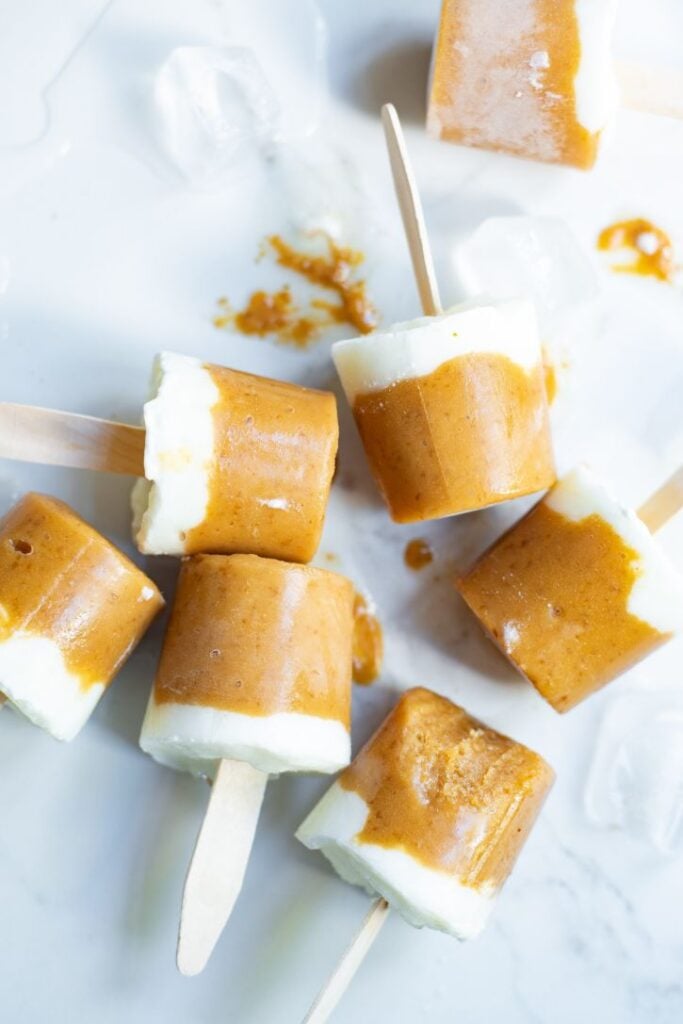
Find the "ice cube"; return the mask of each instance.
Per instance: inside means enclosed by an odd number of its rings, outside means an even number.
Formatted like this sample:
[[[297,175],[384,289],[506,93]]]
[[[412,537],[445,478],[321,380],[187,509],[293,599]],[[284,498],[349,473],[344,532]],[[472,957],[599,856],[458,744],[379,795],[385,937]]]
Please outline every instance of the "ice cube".
[[[328,91],[327,70],[328,29],[316,0],[249,0],[245,3],[228,5],[227,30],[231,44],[247,47],[257,55],[281,104],[282,112],[278,136],[280,141],[289,142],[310,136],[320,123]]]
[[[533,300],[536,306],[543,340],[547,340],[563,330],[576,312],[590,303],[598,293],[598,278],[592,263],[567,224],[557,217],[501,216],[486,219],[456,253],[456,269],[470,295],[486,294],[501,299],[525,296]]]
[[[683,697],[673,692],[648,690],[619,697],[608,709],[601,727],[586,789],[586,810],[591,820],[600,825],[619,829],[648,843],[658,851],[667,854],[683,851]]]
[[[154,91],[163,148],[178,170],[195,186],[208,189],[225,184],[229,168],[237,162],[270,147],[277,133],[281,110],[274,92],[254,54],[248,49],[240,47],[222,48],[202,46],[185,46],[173,50],[157,73]]]

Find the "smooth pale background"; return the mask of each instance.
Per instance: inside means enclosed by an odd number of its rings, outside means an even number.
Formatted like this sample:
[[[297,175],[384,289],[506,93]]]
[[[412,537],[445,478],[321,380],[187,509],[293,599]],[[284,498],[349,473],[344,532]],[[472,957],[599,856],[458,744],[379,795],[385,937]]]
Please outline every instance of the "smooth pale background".
[[[385,324],[417,313],[417,302],[392,193],[377,114],[381,101],[393,99],[403,116],[424,199],[445,302],[463,295],[451,260],[457,245],[486,215],[521,212],[563,215],[589,250],[600,228],[623,215],[648,215],[683,244],[683,124],[620,113],[611,149],[590,176],[435,143],[422,133],[424,84],[437,0],[321,1],[329,48],[327,84],[316,83],[310,55],[314,5],[298,1],[151,3],[35,0],[0,4],[0,397],[135,421],[144,398],[151,357],[161,346],[304,383],[330,384],[329,339],[304,354],[214,330],[210,321],[220,294],[239,304],[255,286],[280,284],[288,276],[254,257],[265,232],[295,230],[329,218],[367,254],[366,275]],[[342,403],[342,457],[322,551],[371,592],[386,628],[387,658],[381,683],[355,694],[355,743],[366,737],[401,689],[419,682],[439,690],[546,755],[560,774],[556,788],[484,937],[468,945],[390,920],[334,1019],[340,1021],[575,1022],[672,1024],[683,1019],[682,862],[588,823],[582,801],[593,747],[605,708],[630,688],[680,688],[682,643],[672,643],[626,679],[562,719],[550,710],[486,642],[452,588],[450,578],[522,511],[519,505],[419,528],[392,526],[378,501],[347,411]],[[177,911],[186,864],[207,799],[206,785],[152,764],[135,745],[163,629],[158,622],[74,744],[62,746],[7,711],[0,718],[0,1017],[3,1022],[243,1022],[269,1024],[298,1021],[369,904],[292,839],[292,832],[327,783],[322,779],[286,777],[270,785],[243,893],[206,973],[194,980],[181,979],[174,966]],[[603,292],[590,333],[577,332],[570,340],[570,368],[554,411],[560,465],[587,458],[627,499],[637,504],[677,464],[683,451],[683,298],[672,288],[599,270]],[[174,46],[244,42],[252,18],[262,16],[265,60],[288,104],[287,140],[269,159],[240,162],[217,192],[195,192],[166,164],[153,135],[150,98],[154,73]],[[41,488],[68,500],[117,543],[128,545],[128,480],[1,463],[0,502],[3,508],[27,488]],[[683,12],[675,0],[623,4],[618,34],[620,54],[683,64]],[[416,576],[401,563],[406,540],[428,536],[437,554],[434,565]],[[157,559],[146,566],[170,596],[177,564]],[[666,529],[661,539],[683,567],[683,520]],[[310,139],[301,136],[320,103],[321,127]]]

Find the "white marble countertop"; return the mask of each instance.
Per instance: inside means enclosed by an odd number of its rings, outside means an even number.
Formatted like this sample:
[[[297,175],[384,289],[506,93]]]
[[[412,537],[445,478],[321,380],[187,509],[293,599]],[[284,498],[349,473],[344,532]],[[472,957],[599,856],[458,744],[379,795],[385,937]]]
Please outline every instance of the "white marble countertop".
[[[590,254],[599,229],[622,216],[646,216],[669,231],[683,253],[683,124],[621,112],[610,149],[590,175],[434,143],[422,131],[424,80],[439,2],[332,0],[305,0],[149,0],[6,3],[0,45],[0,398],[136,421],[145,394],[151,356],[163,347],[292,381],[331,385],[330,334],[306,353],[216,330],[211,321],[219,295],[241,303],[253,288],[286,280],[282,271],[254,258],[264,234],[330,221],[367,254],[365,277],[385,324],[417,314],[417,301],[390,182],[377,111],[390,98],[402,113],[424,200],[445,302],[463,297],[453,260],[459,244],[486,216],[511,212],[563,216]],[[538,1024],[676,1024],[683,1019],[683,929],[677,895],[683,891],[683,859],[588,818],[584,797],[601,721],[630,692],[637,693],[646,730],[648,702],[680,702],[682,641],[674,641],[621,681],[560,719],[486,642],[454,591],[450,577],[521,511],[513,506],[419,528],[391,526],[371,482],[348,411],[343,404],[341,461],[322,549],[373,596],[386,630],[386,659],[381,681],[355,693],[355,744],[365,738],[402,687],[427,684],[544,754],[557,770],[558,782],[483,937],[465,946],[391,918],[334,1018],[341,1023],[367,1021]],[[177,914],[184,871],[206,800],[206,785],[152,764],[136,743],[163,630],[157,623],[74,744],[62,746],[10,713],[0,716],[0,1018],[5,1022],[296,1023],[366,911],[367,900],[291,837],[327,780],[286,777],[270,785],[243,893],[206,973],[192,981],[179,977],[174,964]],[[613,274],[596,260],[600,294],[590,329],[567,340],[568,367],[553,413],[560,466],[584,459],[608,476],[626,501],[637,503],[677,466],[683,452],[683,294],[658,282]],[[230,164],[204,189],[194,188],[173,170],[157,139],[152,101],[156,72],[175,47],[254,45],[285,109],[281,141],[267,153]],[[0,510],[29,487],[60,495],[129,552],[128,480],[0,462]],[[626,0],[619,15],[619,53],[683,65],[683,13],[676,0],[655,0],[647,6]],[[403,545],[413,536],[428,537],[437,557],[418,575],[402,566]],[[662,533],[662,542],[683,569],[683,516]],[[168,594],[177,568],[171,559],[146,562]]]

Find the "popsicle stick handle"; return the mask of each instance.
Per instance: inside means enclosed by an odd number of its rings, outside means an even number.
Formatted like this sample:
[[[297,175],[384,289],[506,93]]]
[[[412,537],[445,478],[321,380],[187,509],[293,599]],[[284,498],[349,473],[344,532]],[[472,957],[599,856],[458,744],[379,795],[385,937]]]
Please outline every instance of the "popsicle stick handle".
[[[399,118],[395,107],[391,104],[384,104],[381,113],[392,174],[424,315],[438,315],[442,310],[438,287],[419,194],[409,159]]]
[[[331,975],[321,990],[302,1024],[323,1024],[327,1021],[342,997],[378,935],[389,914],[389,904],[381,897],[372,906],[356,935],[348,947]]]
[[[665,525],[673,516],[683,508],[683,465],[656,491],[648,498],[638,510],[637,514],[651,532],[655,532]]]
[[[88,469],[144,477],[144,456],[145,432],[143,428],[82,415],[9,403],[0,403],[0,457],[21,461]]]
[[[661,116],[683,119],[683,72],[672,68],[658,68],[626,62],[617,62],[616,69],[620,92],[621,105],[630,109]]]
[[[223,760],[220,764],[189,867],[183,894],[177,952],[177,966],[181,973],[188,976],[196,975],[203,970],[230,915],[241,889],[254,838],[268,776],[244,762]]]

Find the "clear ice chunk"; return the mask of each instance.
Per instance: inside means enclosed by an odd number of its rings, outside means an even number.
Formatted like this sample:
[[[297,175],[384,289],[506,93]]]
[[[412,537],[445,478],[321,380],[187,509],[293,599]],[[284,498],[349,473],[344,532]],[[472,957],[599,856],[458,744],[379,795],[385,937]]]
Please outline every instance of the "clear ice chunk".
[[[240,47],[223,48],[200,46],[186,46],[173,50],[157,73],[154,90],[162,146],[175,167],[194,185],[201,188],[212,188],[226,184],[228,170],[236,163],[269,147],[278,133],[280,107],[274,92],[254,54],[248,49]]]
[[[588,816],[595,823],[604,827],[617,828],[647,843],[661,853],[671,854],[683,851],[683,696],[673,692],[648,690],[619,697],[607,710],[599,735],[586,789],[585,800]]]
[[[557,217],[501,216],[486,219],[459,248],[456,257],[456,269],[466,289],[472,296],[484,294],[501,299],[520,297],[529,297],[536,305],[542,337],[546,340],[561,332],[577,312],[587,306],[598,294],[598,279],[593,265],[568,225]]]

